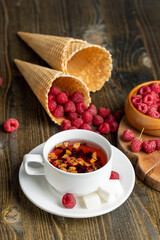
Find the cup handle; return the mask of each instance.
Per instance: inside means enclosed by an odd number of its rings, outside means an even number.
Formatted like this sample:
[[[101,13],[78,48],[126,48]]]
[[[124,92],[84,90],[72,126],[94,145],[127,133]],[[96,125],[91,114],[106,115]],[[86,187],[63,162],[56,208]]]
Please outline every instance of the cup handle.
[[[24,166],[25,170],[28,175],[45,175],[44,167],[43,162],[43,157],[39,154],[25,154],[23,158]],[[31,163],[38,163],[42,166],[38,167],[34,167],[28,164]]]

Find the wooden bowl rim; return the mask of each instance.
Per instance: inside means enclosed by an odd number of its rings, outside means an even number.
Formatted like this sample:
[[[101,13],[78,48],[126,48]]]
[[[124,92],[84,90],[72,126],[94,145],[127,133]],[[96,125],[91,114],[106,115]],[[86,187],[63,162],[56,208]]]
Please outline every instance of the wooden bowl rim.
[[[146,85],[148,86],[149,85],[153,83],[158,82],[159,86],[160,84],[160,80],[155,80],[153,81],[145,82],[136,86],[132,89],[128,95],[128,98],[129,104],[134,111],[136,111],[136,112],[144,117],[145,117],[153,121],[157,122],[157,124],[160,123],[160,121],[159,123],[160,119],[154,118],[144,114],[137,110],[133,105],[131,101],[131,97],[134,96],[133,93],[138,92],[138,89],[143,86]]]

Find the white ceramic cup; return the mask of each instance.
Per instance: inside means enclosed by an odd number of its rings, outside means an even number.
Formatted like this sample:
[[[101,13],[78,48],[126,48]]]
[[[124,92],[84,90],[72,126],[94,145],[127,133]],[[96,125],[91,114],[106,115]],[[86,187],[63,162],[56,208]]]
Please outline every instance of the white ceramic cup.
[[[99,186],[108,181],[111,174],[112,162],[112,150],[111,145],[108,140],[107,140],[102,136],[98,134],[91,131],[83,130],[71,130],[63,131],[54,135],[47,140],[43,148],[43,155],[37,154],[28,154],[24,155],[24,165],[26,173],[30,175],[44,175],[49,184],[50,184],[58,191],[64,193],[71,193],[77,195],[84,195],[89,194],[97,190]],[[97,170],[92,172],[86,173],[71,173],[63,171],[53,166],[48,160],[48,155],[55,146],[60,143],[66,141],[70,140],[84,140],[92,142],[99,145],[103,149],[107,155],[108,161],[104,166]],[[36,163],[42,164],[38,168],[33,166]]]

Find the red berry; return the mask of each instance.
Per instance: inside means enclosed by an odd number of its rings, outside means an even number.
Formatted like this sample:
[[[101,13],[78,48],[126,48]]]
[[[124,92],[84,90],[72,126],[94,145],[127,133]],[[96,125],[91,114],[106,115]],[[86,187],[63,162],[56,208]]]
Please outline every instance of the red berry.
[[[52,113],[54,117],[59,118],[63,117],[64,115],[64,109],[62,105],[57,105],[57,106],[53,112]]]
[[[120,122],[120,121],[125,114],[124,109],[119,109],[121,110],[117,110],[114,115],[115,116],[117,121]]]
[[[64,107],[64,111],[67,112],[75,112],[76,111],[76,107],[73,101],[69,100],[65,105]]]
[[[62,131],[67,130],[71,128],[71,121],[69,120],[63,120],[61,125],[61,129]]]
[[[153,82],[150,86],[151,90],[157,93],[160,93],[160,87],[156,81],[154,84]]]
[[[93,116],[90,112],[86,111],[82,113],[82,118],[84,121],[84,122],[88,123],[92,123],[93,117]]]
[[[71,208],[75,207],[76,203],[76,200],[74,196],[70,193],[66,193],[63,197],[62,199],[62,203],[65,208],[73,209]]]
[[[148,106],[144,103],[140,103],[137,107],[137,110],[142,113],[145,114],[146,114],[148,110]]]
[[[101,117],[106,118],[110,115],[110,109],[106,108],[100,107],[98,111],[98,113]]]
[[[158,104],[158,108],[157,110],[160,114],[160,104]]]
[[[82,93],[78,92],[80,91],[76,91],[72,94],[71,98],[74,103],[84,102],[83,101],[83,97]]]
[[[119,179],[119,173],[118,173],[115,171],[111,171],[111,174],[110,179]]]
[[[56,87],[51,87],[49,92],[48,95],[52,95],[51,94],[55,95],[55,96],[61,92],[61,89],[60,88],[55,86]]]
[[[134,95],[136,96],[132,96],[131,100],[132,104],[136,107],[141,103],[142,103],[142,96],[140,95]]]
[[[110,128],[110,132],[117,132],[118,131],[119,123],[115,121],[116,122],[112,122],[109,124]]]
[[[126,129],[123,133],[122,137],[123,141],[128,142],[132,141],[135,137],[135,136],[134,132],[129,129]]]
[[[153,96],[150,94],[146,94],[143,98],[143,103],[144,103],[149,106],[153,104]]]
[[[69,130],[76,129],[78,129],[74,126],[73,126],[69,128]]]
[[[71,96],[70,92],[68,91],[63,92],[66,94],[68,98]]]
[[[84,123],[83,119],[79,118],[76,119],[72,121],[72,126],[73,126],[79,129],[82,125]]]
[[[149,109],[147,113],[148,116],[155,118],[158,118],[156,119],[160,118],[160,113],[158,111],[151,109]]]
[[[102,134],[98,131],[95,131],[95,133],[100,134]]]
[[[55,100],[55,96],[53,95],[48,95],[48,102]]]
[[[70,121],[72,121],[76,119],[76,118],[80,118],[79,117],[78,113],[75,112],[71,113],[73,112],[69,113],[68,114],[67,116]]]
[[[64,104],[68,102],[68,98],[66,94],[62,92],[59,92],[61,93],[57,94],[56,98],[58,103],[60,104]]]
[[[116,120],[115,116],[111,114],[110,114],[106,120],[104,121],[107,123],[115,122]]]
[[[102,124],[103,122],[104,124],[104,120],[103,117],[102,117],[99,115],[94,115],[93,118],[93,125],[98,126]]]
[[[109,124],[105,122],[106,123],[101,124],[98,128],[99,132],[103,134],[107,134],[110,133],[110,128]]]
[[[86,106],[84,102],[80,102],[76,104],[76,109],[77,113],[81,114],[86,110]]]
[[[18,129],[19,125],[19,122],[15,119],[11,118],[7,120],[4,122],[4,130],[7,132],[12,132]]]
[[[93,115],[96,115],[97,113],[97,109],[95,105],[91,104],[90,105],[87,110],[88,111]]]
[[[48,103],[48,107],[51,112],[52,112],[56,109],[57,105],[56,101],[52,100],[54,101],[49,101]],[[54,95],[49,95],[52,96]]]
[[[91,131],[92,130],[91,126],[87,123],[83,123],[80,128],[81,129],[90,130]]]
[[[160,139],[157,139],[155,140],[156,144],[156,150],[160,150]]]
[[[158,109],[158,105],[156,104],[152,104],[154,105],[148,106],[148,109],[152,110],[150,111],[156,110],[157,111]]]
[[[2,86],[3,80],[0,76],[0,88]]]
[[[155,102],[156,104],[159,99],[159,94],[153,91],[152,90],[150,94],[153,98],[153,105]]]
[[[139,152],[142,148],[142,141],[138,139],[133,139],[131,142],[131,148],[133,152]]]
[[[147,153],[152,153],[156,148],[156,144],[155,140],[150,140],[148,141],[144,141],[142,145],[143,150]]]
[[[149,86],[143,86],[139,89],[138,93],[139,91],[139,94],[143,96],[151,92],[151,90]]]

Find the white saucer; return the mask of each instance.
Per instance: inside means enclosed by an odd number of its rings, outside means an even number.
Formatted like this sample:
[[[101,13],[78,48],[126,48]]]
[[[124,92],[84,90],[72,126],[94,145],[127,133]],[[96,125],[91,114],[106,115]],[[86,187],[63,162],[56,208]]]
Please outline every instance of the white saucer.
[[[112,146],[113,150],[113,165],[112,170],[117,171],[120,176],[120,181],[122,186],[125,192],[120,196],[115,201],[111,203],[103,202],[98,208],[94,209],[86,209],[81,198],[80,197],[76,197],[77,202],[76,206],[72,209],[67,209],[62,206],[61,202],[62,196],[50,185],[48,183],[44,176],[35,176],[27,175],[24,169],[23,161],[19,171],[19,179],[20,185],[24,193],[29,200],[37,206],[47,212],[57,215],[65,217],[76,218],[84,218],[93,217],[105,214],[112,211],[124,203],[131,193],[133,189],[135,181],[135,173],[133,168],[128,158],[118,149]],[[35,154],[41,154],[43,147],[44,143],[43,143],[32,150],[30,153]]]

